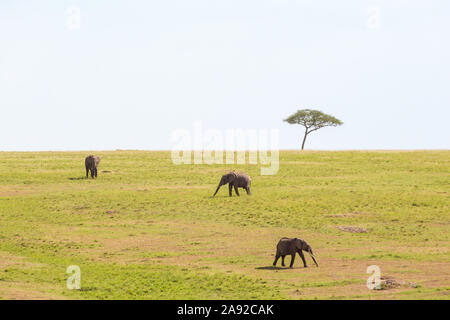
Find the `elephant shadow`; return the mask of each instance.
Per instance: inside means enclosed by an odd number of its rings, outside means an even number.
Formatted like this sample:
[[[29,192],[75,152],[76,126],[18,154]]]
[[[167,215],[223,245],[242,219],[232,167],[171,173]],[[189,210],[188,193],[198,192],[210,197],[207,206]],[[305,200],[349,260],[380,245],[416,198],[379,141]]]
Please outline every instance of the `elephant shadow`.
[[[261,270],[289,270],[294,268],[285,267],[271,266],[265,266],[263,267],[257,267],[254,269]]]
[[[73,181],[76,180],[84,180],[87,178],[83,176],[81,177],[70,177],[67,179]]]

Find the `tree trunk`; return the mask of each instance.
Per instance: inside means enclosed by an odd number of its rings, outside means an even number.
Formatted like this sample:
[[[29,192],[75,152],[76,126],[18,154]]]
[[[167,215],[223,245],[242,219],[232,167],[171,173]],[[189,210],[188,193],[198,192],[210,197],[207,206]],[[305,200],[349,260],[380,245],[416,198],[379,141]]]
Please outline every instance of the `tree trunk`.
[[[305,131],[305,132],[301,148],[301,150],[304,150],[304,147],[307,135],[308,135],[308,131]]]

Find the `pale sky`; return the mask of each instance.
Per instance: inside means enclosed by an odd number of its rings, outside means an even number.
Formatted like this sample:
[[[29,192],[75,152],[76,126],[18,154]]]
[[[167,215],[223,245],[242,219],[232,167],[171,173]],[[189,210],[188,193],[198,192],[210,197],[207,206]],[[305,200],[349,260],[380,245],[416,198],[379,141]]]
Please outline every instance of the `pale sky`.
[[[2,0],[0,4],[0,150],[47,150],[172,149],[171,133],[178,129],[194,130],[194,122],[201,121],[204,129],[279,129],[280,149],[296,149],[300,147],[303,129],[282,121],[298,109],[313,108],[331,114],[345,122],[342,127],[322,129],[310,135],[305,149],[450,149],[450,0],[340,0],[239,0],[92,1]],[[80,9],[80,28],[74,28],[74,11],[69,10],[70,5]]]

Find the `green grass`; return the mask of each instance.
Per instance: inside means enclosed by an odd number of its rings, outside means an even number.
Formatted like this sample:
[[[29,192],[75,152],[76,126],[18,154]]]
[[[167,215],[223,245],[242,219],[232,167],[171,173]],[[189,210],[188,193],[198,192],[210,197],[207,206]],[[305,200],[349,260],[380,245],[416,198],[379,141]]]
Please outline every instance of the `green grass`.
[[[102,157],[98,180],[84,179],[84,158],[88,152],[0,152],[0,298],[9,299],[31,298],[118,299],[354,299],[448,299],[450,283],[449,227],[450,223],[450,151],[373,152],[351,151],[340,152],[284,151],[280,152],[280,171],[274,176],[259,176],[260,165],[173,165],[169,152],[117,151],[94,153]],[[299,237],[309,241],[318,259],[320,268],[315,267],[307,256],[309,268],[304,269],[297,255],[294,269],[271,268],[277,240],[282,236]],[[252,178],[252,196],[228,197],[225,186],[215,198],[211,198],[221,175],[230,169],[245,170]],[[383,276],[394,278],[401,284],[400,288],[372,291],[366,288],[366,267],[373,264],[379,265]],[[65,269],[70,265],[79,265],[82,273],[82,290],[67,290]],[[367,233],[353,233],[340,230],[344,226],[364,228]]]

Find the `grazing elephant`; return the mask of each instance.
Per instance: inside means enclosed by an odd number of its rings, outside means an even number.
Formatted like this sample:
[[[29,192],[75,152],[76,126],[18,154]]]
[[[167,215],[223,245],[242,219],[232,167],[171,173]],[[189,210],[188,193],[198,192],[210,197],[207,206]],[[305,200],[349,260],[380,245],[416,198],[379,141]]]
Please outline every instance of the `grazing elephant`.
[[[295,238],[287,238],[283,237],[285,238],[281,238],[277,245],[276,256],[273,265],[274,267],[281,255],[282,259],[282,266],[285,266],[284,259],[286,255],[291,255],[290,269],[292,268],[294,263],[296,253],[299,254],[304,264],[304,267],[308,267],[307,266],[302,250],[304,250],[310,254],[313,260],[317,267],[319,266],[316,261],[311,248],[307,242],[301,239]]]
[[[97,177],[97,168],[99,164],[100,160],[100,157],[92,155],[88,155],[85,160],[86,174],[86,178],[88,178],[89,173],[89,169],[91,172],[91,176],[92,178]]]
[[[238,188],[242,188],[246,190],[247,194],[250,195],[251,193],[250,191],[251,179],[247,174],[243,173],[230,172],[230,173],[223,175],[217,188],[213,196],[214,197],[217,193],[219,189],[222,185],[229,184],[229,195],[231,198],[232,194],[232,188],[234,187],[235,192],[237,196],[240,196],[238,190]]]

